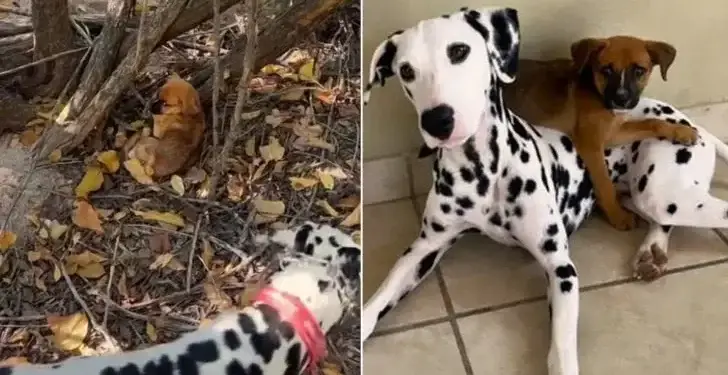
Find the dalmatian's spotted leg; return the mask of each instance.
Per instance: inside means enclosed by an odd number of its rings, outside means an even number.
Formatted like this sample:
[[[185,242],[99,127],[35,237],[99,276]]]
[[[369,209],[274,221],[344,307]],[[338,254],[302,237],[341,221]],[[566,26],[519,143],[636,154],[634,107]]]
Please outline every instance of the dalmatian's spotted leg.
[[[362,312],[361,327],[361,337],[364,342],[372,334],[378,322],[400,301],[419,285],[433,270],[444,254],[461,235],[461,225],[455,223],[447,222],[442,218],[438,217],[433,207],[439,207],[439,203],[435,203],[436,197],[432,193],[427,203],[419,236],[397,261],[381,285],[365,305]]]
[[[551,315],[552,340],[548,358],[549,375],[579,375],[577,344],[577,329],[579,309],[579,286],[576,268],[569,255],[569,245],[566,230],[562,221],[557,216],[546,213],[538,214],[540,204],[534,204],[524,208],[528,212],[535,213],[528,216],[530,222],[519,223],[517,237],[521,240],[523,245],[537,260],[546,272],[547,288],[547,294],[549,301],[549,311]],[[540,228],[541,236],[534,235],[538,229],[534,228]],[[534,199],[534,203],[541,202]]]

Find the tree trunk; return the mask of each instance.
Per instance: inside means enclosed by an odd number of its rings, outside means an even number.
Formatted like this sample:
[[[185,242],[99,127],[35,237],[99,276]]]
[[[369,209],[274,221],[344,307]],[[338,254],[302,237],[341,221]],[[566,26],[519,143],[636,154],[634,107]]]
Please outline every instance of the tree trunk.
[[[98,91],[108,76],[116,66],[117,56],[121,43],[126,34],[126,26],[135,5],[135,0],[109,0],[105,25],[97,40],[82,77],[80,85],[70,100],[69,118],[76,118],[83,110],[90,100]]]
[[[343,4],[346,0],[296,0],[291,7],[284,12],[281,16],[268,23],[258,36],[259,40],[254,69],[258,69],[267,64],[272,62],[278,57],[301,42],[305,38],[323,21],[331,15]],[[230,79],[235,80],[239,79],[242,71],[247,38],[241,37],[234,44],[232,51],[221,59],[221,70],[228,70],[230,74]],[[207,66],[192,77],[191,82],[198,87],[202,101],[209,103],[212,97],[214,68],[211,61]]]
[[[83,111],[78,118],[70,122],[67,126],[56,124],[46,131],[35,146],[35,157],[44,160],[56,149],[60,149],[62,153],[80,145],[92,129],[104,123],[112,107],[125,90],[131,85],[138,71],[145,66],[149,56],[161,39],[163,34],[170,26],[183,10],[188,0],[168,0],[161,5],[152,13],[147,22],[146,30],[142,30],[139,48],[132,48]]]
[[[32,0],[32,22],[35,35],[35,44],[33,56],[34,61],[74,48],[74,33],[71,27],[67,0]],[[31,94],[54,97],[59,94],[71,78],[76,64],[79,60],[79,55],[74,54],[64,56],[31,69],[31,73],[22,84],[25,94]]]

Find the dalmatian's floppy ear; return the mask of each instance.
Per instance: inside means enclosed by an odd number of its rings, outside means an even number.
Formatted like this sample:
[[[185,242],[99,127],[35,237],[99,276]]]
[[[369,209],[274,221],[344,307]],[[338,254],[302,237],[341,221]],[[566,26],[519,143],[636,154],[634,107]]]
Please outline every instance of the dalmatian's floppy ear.
[[[484,8],[480,10],[468,10],[464,12],[464,18],[467,23],[483,36],[487,46],[491,63],[499,80],[505,83],[510,83],[515,79],[517,71],[520,47],[520,35],[518,14],[516,10],[512,8]]]
[[[369,81],[364,90],[363,95],[364,105],[368,104],[369,98],[374,85],[378,84],[383,87],[386,79],[394,75],[395,75],[392,64],[397,51],[397,40],[402,32],[401,30],[394,33],[382,42],[379,45],[375,50],[371,60],[370,68]]]

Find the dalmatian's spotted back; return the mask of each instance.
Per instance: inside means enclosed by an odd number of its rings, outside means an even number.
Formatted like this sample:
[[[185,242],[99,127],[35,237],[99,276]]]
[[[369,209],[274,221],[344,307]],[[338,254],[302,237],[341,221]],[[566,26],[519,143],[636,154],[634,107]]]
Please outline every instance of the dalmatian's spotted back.
[[[428,275],[452,244],[464,233],[471,231],[482,233],[501,243],[526,248],[545,270],[552,328],[552,342],[548,357],[549,375],[577,375],[579,371],[577,349],[577,326],[579,306],[578,278],[576,268],[570,258],[568,236],[582,224],[594,207],[595,197],[591,180],[569,137],[557,131],[532,126],[515,115],[504,104],[501,86],[515,80],[520,38],[517,11],[509,8],[487,8],[476,10],[464,8],[460,12],[419,22],[415,27],[393,33],[375,49],[370,68],[370,82],[363,93],[366,105],[374,85],[383,85],[387,78],[396,75],[419,116],[419,128],[427,147],[437,150],[433,171],[433,186],[429,193],[419,236],[398,260],[383,283],[365,305],[362,315],[362,337],[366,340],[372,333],[377,322]],[[652,224],[645,242],[653,255],[660,246],[665,249],[670,225],[728,227],[728,203],[710,196],[708,190],[717,151],[722,158],[728,157],[728,147],[702,128],[696,126],[700,139],[695,146],[682,146],[655,139],[609,150],[605,156],[613,178],[630,197],[626,203]],[[684,115],[669,105],[644,98],[628,115],[635,118],[653,117],[692,126]]]
[[[222,375],[290,375],[299,374],[308,365],[309,355],[303,342],[290,323],[283,321],[275,309],[264,303],[255,303],[239,312],[222,313],[210,324],[169,343],[154,346],[147,349],[97,357],[77,357],[52,365],[21,365],[14,367],[0,367],[0,375]],[[280,271],[271,277],[270,284],[274,289],[297,297],[316,319],[324,333],[340,320],[345,312],[357,304],[360,285],[360,247],[346,234],[330,226],[307,222],[294,228],[256,237],[256,242],[261,245],[276,243],[286,248]]]

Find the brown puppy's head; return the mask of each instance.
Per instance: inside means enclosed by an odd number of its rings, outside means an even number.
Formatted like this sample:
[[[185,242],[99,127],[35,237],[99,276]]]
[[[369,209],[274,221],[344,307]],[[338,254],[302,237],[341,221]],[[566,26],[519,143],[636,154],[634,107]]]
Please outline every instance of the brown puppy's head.
[[[628,110],[634,108],[639,101],[641,93],[646,86],[654,66],[659,65],[662,78],[666,80],[667,72],[675,57],[676,51],[674,47],[664,42],[658,41],[647,41],[628,36],[616,36],[603,39],[588,38],[577,41],[571,47],[571,53],[574,66],[581,78],[589,81],[601,97],[605,108],[612,110]]]
[[[177,77],[170,77],[160,90],[159,95],[159,100],[152,105],[152,112],[156,114],[164,114],[194,116],[202,115],[202,107],[198,92],[189,82]]]

